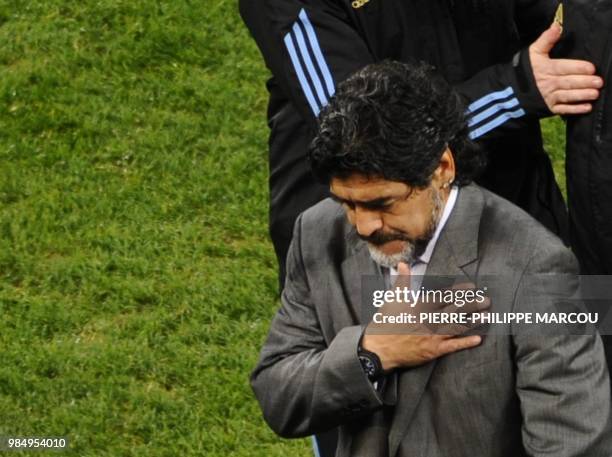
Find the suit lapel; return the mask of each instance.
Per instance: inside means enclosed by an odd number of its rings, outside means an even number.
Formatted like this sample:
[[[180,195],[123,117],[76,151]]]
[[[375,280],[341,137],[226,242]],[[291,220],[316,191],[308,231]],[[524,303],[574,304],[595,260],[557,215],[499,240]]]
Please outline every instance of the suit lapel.
[[[398,375],[398,398],[389,435],[389,456],[394,456],[397,452],[400,444],[412,420],[414,414],[435,366],[435,360],[426,364],[405,370]]]
[[[427,268],[423,284],[426,288],[434,276],[446,276],[475,278],[478,254],[478,233],[484,201],[481,191],[473,184],[460,189],[459,195],[452,213],[441,233]],[[403,371],[398,375],[398,400],[389,436],[389,456],[395,456],[411,422],[436,365],[435,360],[426,364]]]
[[[484,197],[481,190],[476,185],[468,185],[460,189],[459,196],[454,209],[442,232],[435,249],[430,263],[427,269],[427,275],[456,274],[457,268],[469,277],[473,277],[476,273],[474,262],[478,259],[478,249],[479,229],[484,203]]]
[[[484,198],[480,189],[472,184],[460,189],[458,198],[452,213],[441,233],[426,271],[426,275],[431,277],[438,276],[451,276],[455,277],[466,276],[473,279],[477,273],[478,245],[480,221],[484,205]]]

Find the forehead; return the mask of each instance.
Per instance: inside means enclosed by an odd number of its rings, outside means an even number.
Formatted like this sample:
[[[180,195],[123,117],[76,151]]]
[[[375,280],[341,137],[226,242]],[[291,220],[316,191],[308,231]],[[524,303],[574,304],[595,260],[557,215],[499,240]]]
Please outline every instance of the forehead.
[[[376,177],[369,177],[358,174],[353,174],[346,178],[332,178],[330,188],[332,194],[343,199],[354,201],[367,201],[375,199],[381,199],[393,197],[404,194],[408,190],[408,186],[402,182],[392,181]]]

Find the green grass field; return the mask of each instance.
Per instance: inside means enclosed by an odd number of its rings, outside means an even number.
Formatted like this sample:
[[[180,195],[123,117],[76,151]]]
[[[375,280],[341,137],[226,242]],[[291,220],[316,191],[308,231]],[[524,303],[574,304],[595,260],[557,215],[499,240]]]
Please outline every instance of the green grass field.
[[[275,258],[267,234],[266,71],[255,46],[238,16],[236,1],[102,0],[0,0],[0,295],[0,435],[48,435],[69,437],[71,449],[61,454],[38,452],[30,455],[103,456],[311,456],[309,441],[282,441],[266,428],[247,381],[277,304]],[[547,143],[562,174],[562,127],[559,121],[546,121]]]

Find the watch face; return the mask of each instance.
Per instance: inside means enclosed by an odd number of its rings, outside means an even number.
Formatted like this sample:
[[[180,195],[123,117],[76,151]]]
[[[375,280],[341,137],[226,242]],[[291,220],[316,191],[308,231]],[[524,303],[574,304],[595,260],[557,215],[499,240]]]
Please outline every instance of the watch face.
[[[363,355],[359,357],[363,368],[367,376],[370,377],[374,376],[376,372],[376,367],[374,363],[369,357]]]

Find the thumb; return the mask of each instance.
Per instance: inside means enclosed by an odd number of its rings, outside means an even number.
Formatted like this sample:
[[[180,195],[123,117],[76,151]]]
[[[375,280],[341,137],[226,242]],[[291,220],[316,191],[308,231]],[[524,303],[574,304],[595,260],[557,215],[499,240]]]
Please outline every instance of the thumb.
[[[531,50],[539,54],[543,54],[548,55],[557,42],[559,41],[561,37],[562,30],[557,22],[553,22],[553,23],[547,30],[543,32],[540,36],[531,46]]]
[[[411,272],[410,268],[408,264],[404,262],[399,262],[397,266],[398,275],[399,275],[398,279],[395,285],[397,287],[405,287],[410,288],[411,284],[411,277],[410,279]]]

